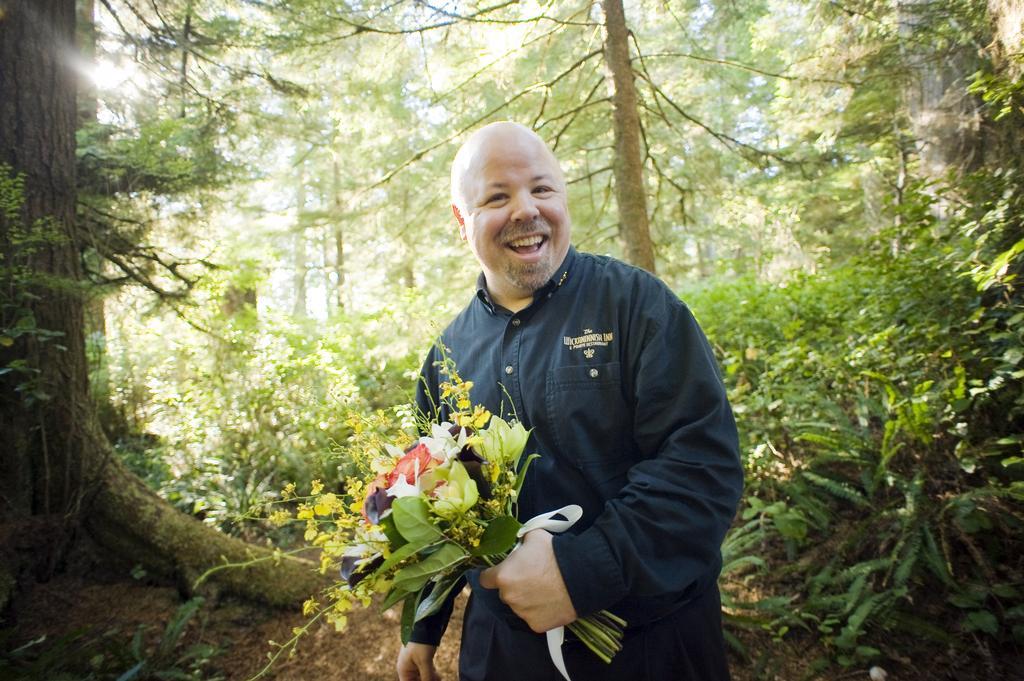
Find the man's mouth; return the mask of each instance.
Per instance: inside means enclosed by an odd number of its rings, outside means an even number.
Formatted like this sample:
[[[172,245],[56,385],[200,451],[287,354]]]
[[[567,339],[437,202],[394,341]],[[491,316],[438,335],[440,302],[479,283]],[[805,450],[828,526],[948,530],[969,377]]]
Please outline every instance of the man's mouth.
[[[519,254],[528,254],[537,252],[542,246],[547,239],[547,237],[540,235],[532,235],[512,240],[506,246]]]

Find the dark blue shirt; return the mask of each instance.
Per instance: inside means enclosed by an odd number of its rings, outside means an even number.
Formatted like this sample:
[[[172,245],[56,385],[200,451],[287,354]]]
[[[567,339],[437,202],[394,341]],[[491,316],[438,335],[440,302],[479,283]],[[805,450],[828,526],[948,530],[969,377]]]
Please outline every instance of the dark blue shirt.
[[[736,428],[711,349],[688,308],[657,277],[614,259],[570,250],[563,264],[527,307],[515,314],[492,303],[481,275],[475,297],[441,335],[463,379],[473,382],[471,400],[506,418],[517,417],[532,433],[525,451],[542,455],[530,467],[519,505],[520,521],[571,503],[583,507],[584,517],[569,531],[553,539],[555,557],[575,609],[582,616],[608,607],[634,626],[656,619],[694,598],[715,582],[721,566],[720,545],[738,504],[742,483]],[[433,349],[424,363],[422,385],[416,396],[422,410],[439,403],[438,349]],[[436,644],[446,626],[447,611],[440,616],[417,623],[412,640]],[[490,590],[480,588],[471,575],[475,595],[514,626],[526,627]],[[440,419],[450,416],[442,407]]]

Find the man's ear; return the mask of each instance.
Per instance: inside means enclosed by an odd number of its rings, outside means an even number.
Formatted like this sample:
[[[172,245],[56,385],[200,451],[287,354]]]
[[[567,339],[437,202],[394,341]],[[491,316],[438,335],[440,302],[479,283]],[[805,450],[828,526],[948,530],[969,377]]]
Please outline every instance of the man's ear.
[[[451,204],[451,207],[456,220],[458,222],[459,226],[460,237],[464,240],[466,240],[466,231],[465,222],[463,217],[459,209],[455,204]]]

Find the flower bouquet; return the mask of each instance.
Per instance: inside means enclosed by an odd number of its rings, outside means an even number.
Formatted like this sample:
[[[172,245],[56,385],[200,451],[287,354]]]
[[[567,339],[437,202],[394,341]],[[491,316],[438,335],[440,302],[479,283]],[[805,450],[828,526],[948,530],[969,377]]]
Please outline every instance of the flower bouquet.
[[[448,372],[451,380],[441,386],[443,395],[455,408],[452,422],[430,424],[426,434],[402,446],[378,441],[379,448],[363,447],[363,472],[345,479],[345,495],[325,494],[319,485],[298,507],[297,518],[307,522],[306,538],[321,549],[321,570],[339,569],[342,580],[325,592],[330,603],[323,607],[312,598],[306,605],[306,614],[316,612],[343,629],[347,613],[355,603],[369,604],[372,595],[383,594],[383,610],[402,603],[401,638],[407,643],[415,622],[437,611],[468,570],[496,565],[514,550],[520,537],[534,527],[552,527],[539,518],[524,524],[517,517],[517,499],[531,462],[540,455],[522,456],[530,433],[518,422],[508,422],[469,402],[470,382],[463,382],[453,369]],[[578,619],[566,627],[606,663],[621,647],[622,630],[626,623],[612,613],[605,611]],[[569,517],[579,507],[558,510]],[[576,516],[560,523],[561,529],[571,524]]]

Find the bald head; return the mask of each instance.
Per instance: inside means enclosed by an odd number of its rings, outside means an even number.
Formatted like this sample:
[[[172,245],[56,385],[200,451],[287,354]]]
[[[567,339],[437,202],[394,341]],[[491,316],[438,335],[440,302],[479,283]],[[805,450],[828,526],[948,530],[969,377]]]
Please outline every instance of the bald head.
[[[565,258],[570,246],[571,221],[569,215],[564,177],[556,159],[543,141],[534,132],[519,124],[502,122],[486,126],[472,134],[457,154],[452,169],[452,206],[461,236],[469,245],[483,270],[488,291],[496,303],[512,311],[520,310],[529,304],[535,291],[545,285]]]
[[[461,213],[466,213],[467,184],[474,176],[478,176],[483,164],[510,151],[530,151],[540,155],[549,163],[559,182],[564,185],[564,176],[557,160],[544,141],[534,131],[523,125],[509,121],[501,121],[486,125],[472,133],[456,154],[451,170],[451,202]]]

